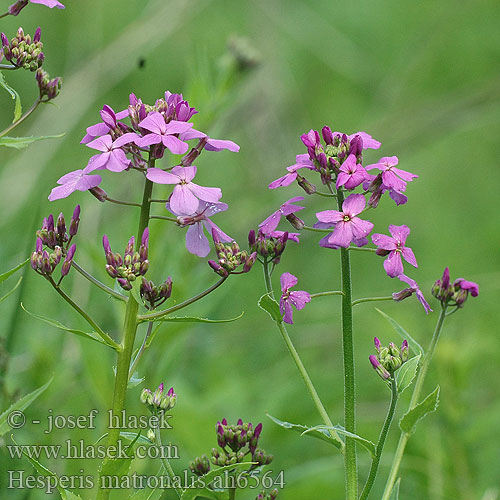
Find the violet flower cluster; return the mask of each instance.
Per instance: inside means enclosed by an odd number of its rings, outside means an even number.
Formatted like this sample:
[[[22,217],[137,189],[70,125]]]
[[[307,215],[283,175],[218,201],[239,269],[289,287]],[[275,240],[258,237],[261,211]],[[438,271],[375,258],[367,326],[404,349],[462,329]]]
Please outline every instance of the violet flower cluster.
[[[186,248],[192,253],[201,257],[209,255],[210,247],[205,231],[216,232],[220,240],[228,242],[233,240],[211,221],[211,217],[227,209],[227,205],[220,201],[222,194],[221,188],[201,186],[194,181],[198,169],[193,163],[203,151],[239,151],[239,146],[232,141],[213,139],[203,132],[193,128],[192,117],[198,112],[180,95],[166,91],[164,98],[158,99],[154,105],[148,105],[131,93],[128,108],[116,113],[110,106],[105,105],[100,113],[102,121],[87,128],[86,134],[81,143],[96,151],[85,167],[66,174],[57,181],[59,185],[53,189],[48,199],[52,201],[64,198],[76,191],[89,191],[101,201],[110,199],[105,191],[99,187],[103,180],[101,172],[123,173],[137,170],[153,183],[173,187],[165,207],[176,217],[179,226],[188,228],[186,235]],[[160,168],[151,166],[150,159],[161,159],[167,152],[174,166]],[[190,146],[190,141],[197,141]]]
[[[154,392],[146,388],[142,392],[140,398],[141,402],[148,407],[148,408],[152,413],[159,412],[165,412],[172,409],[175,405],[177,400],[177,395],[172,387],[166,391],[163,383],[162,382]]]
[[[370,362],[377,373],[384,381],[394,377],[395,372],[409,359],[409,346],[407,340],[404,340],[399,348],[392,342],[387,346],[382,346],[380,340],[375,336],[374,342],[377,353],[376,355],[370,355],[369,358]]]
[[[407,184],[419,176],[399,168],[397,156],[382,157],[375,163],[364,165],[363,153],[368,149],[379,149],[382,145],[365,132],[350,134],[334,132],[326,125],[320,132],[312,130],[300,137],[308,153],[296,155],[296,163],[287,168],[287,173],[269,184],[270,189],[289,186],[295,182],[309,195],[318,193],[333,199],[340,197],[343,202],[337,209],[328,209],[316,213],[317,221],[312,228],[296,215],[306,207],[295,205],[304,197],[294,197],[285,202],[259,225],[263,237],[270,237],[277,229],[281,219],[286,218],[296,230],[309,229],[323,231],[329,233],[318,242],[321,247],[333,249],[367,246],[374,226],[366,217],[367,210],[376,208],[385,192],[398,205],[406,204],[407,200],[405,193]],[[389,235],[374,232],[370,239],[376,247],[376,254],[385,257],[384,268],[388,276],[403,281],[408,287],[394,295],[394,300],[401,300],[414,293],[427,313],[431,310],[417,283],[404,273],[403,260],[414,267],[418,267],[416,258],[411,248],[405,244],[411,230],[405,225],[389,225]],[[296,282],[296,278],[285,272],[282,276],[282,287],[281,308],[284,321],[292,323],[292,304],[298,309],[302,309],[307,301],[289,290]],[[320,184],[327,188],[324,192],[304,176],[308,174],[317,176]]]
[[[455,306],[458,308],[462,308],[470,293],[471,297],[477,297],[479,293],[479,287],[477,283],[460,278],[451,283],[449,269],[448,267],[444,270],[442,278],[435,282],[432,288],[432,294],[441,302],[443,306]]]

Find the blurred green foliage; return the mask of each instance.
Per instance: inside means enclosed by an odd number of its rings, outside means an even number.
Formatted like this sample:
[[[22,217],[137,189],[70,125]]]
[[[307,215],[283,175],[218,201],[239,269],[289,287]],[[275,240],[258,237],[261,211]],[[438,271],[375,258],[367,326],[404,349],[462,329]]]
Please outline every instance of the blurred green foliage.
[[[390,224],[407,224],[413,229],[408,242],[416,253],[420,267],[412,274],[426,291],[447,264],[453,276],[478,281],[481,295],[448,321],[427,381],[429,393],[440,382],[441,406],[419,426],[408,447],[402,470],[401,499],[493,500],[499,497],[500,425],[498,310],[500,269],[498,211],[500,111],[498,4],[492,0],[456,2],[284,0],[222,1],[68,0],[64,11],[30,5],[16,18],[1,19],[1,30],[12,36],[20,24],[29,33],[41,25],[48,71],[65,79],[60,97],[16,130],[19,135],[66,134],[63,138],[37,143],[22,151],[3,149],[0,167],[0,273],[25,259],[34,246],[34,232],[49,211],[70,213],[77,202],[83,205],[77,260],[108,284],[99,240],[105,231],[119,249],[136,229],[136,209],[102,205],[84,192],[50,205],[46,197],[60,175],[85,165],[91,152],[79,144],[86,127],[98,121],[103,103],[123,110],[131,91],[151,103],[167,89],[182,93],[200,112],[195,125],[241,145],[241,153],[204,154],[198,164],[201,185],[220,185],[231,208],[216,221],[243,245],[248,232],[284,200],[300,193],[298,188],[270,191],[265,187],[304,151],[298,135],[328,123],[335,130],[365,130],[383,142],[381,155],[398,155],[401,167],[421,176],[408,187],[409,203],[396,209],[392,201],[384,200],[372,219],[380,233]],[[209,451],[215,438],[214,423],[223,417],[264,422],[262,445],[275,455],[272,470],[285,469],[286,488],[279,497],[285,500],[343,498],[343,464],[336,450],[322,442],[282,430],[265,417],[265,411],[285,420],[312,425],[320,423],[299,376],[272,322],[255,304],[265,288],[258,265],[250,275],[234,277],[206,301],[193,306],[188,313],[227,318],[246,311],[239,322],[219,325],[166,324],[139,367],[149,387],[164,381],[179,394],[171,437],[182,457],[173,465],[179,472],[195,456]],[[26,269],[25,278],[16,292],[1,304],[0,359],[9,361],[1,407],[7,407],[9,398],[28,393],[55,375],[50,389],[27,410],[27,420],[53,414],[87,414],[91,408],[108,408],[112,390],[112,353],[35,321],[20,309],[21,300],[29,310],[79,328],[85,326],[55,295],[43,279]],[[342,371],[338,296],[314,301],[298,314],[290,332],[335,423],[342,421]],[[355,321],[359,434],[376,441],[390,396],[368,363],[374,334],[385,343],[397,337],[370,303],[357,307]],[[181,300],[216,281],[205,261],[185,252],[182,230],[156,220],[152,223],[151,279],[173,276],[175,300]],[[319,250],[316,235],[305,234],[299,247],[291,243],[275,275],[288,270],[299,277],[301,288],[314,292],[339,288],[339,256],[335,251]],[[73,273],[65,287],[114,335],[118,334],[122,309]],[[401,286],[385,276],[380,260],[365,253],[353,255],[354,297],[391,293]],[[425,315],[415,299],[383,304],[383,308],[426,346],[438,314]],[[241,74],[238,81],[223,80],[229,38],[242,35],[259,55],[259,67]],[[58,444],[69,438],[94,443],[106,424],[102,415],[97,430],[43,432],[44,427],[31,425],[15,433],[18,444]],[[138,187],[129,176],[109,174],[102,185],[115,197],[139,200]],[[6,468],[30,468],[29,462],[9,461],[2,445],[0,490],[14,500],[44,498],[42,492],[6,491]],[[37,95],[33,75],[9,72],[5,75],[28,107]],[[399,432],[392,428],[372,498],[381,492]],[[58,473],[79,474],[81,463],[49,460],[44,464]],[[10,123],[14,104],[7,93],[0,94],[2,129]],[[326,208],[323,199],[309,199],[308,222],[314,221],[314,212]],[[130,411],[141,412],[138,387],[129,392]],[[368,473],[368,456],[360,449],[360,478]],[[0,285],[1,297],[16,283],[14,277]],[[156,466],[137,463],[138,471],[156,472]],[[88,460],[84,470],[91,474],[98,464]],[[378,152],[368,151],[365,159],[376,161]],[[410,395],[405,393],[399,409],[401,415]],[[240,498],[253,499],[258,492],[245,492]]]

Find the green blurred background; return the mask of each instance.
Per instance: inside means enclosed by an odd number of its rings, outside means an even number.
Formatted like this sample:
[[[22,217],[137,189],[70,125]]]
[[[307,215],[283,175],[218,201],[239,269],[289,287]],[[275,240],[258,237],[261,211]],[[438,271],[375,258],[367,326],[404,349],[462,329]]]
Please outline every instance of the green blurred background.
[[[266,188],[303,149],[299,135],[328,123],[335,130],[365,130],[383,142],[380,155],[398,155],[401,167],[421,176],[408,187],[409,203],[398,208],[386,198],[371,218],[380,233],[391,223],[411,226],[410,243],[421,266],[410,273],[427,291],[448,264],[453,277],[462,276],[480,283],[481,295],[448,321],[426,383],[428,391],[441,384],[441,407],[420,426],[411,440],[402,467],[401,499],[493,500],[499,498],[500,432],[498,309],[499,290],[498,139],[500,133],[498,1],[393,2],[258,0],[250,2],[221,1],[67,0],[65,11],[30,5],[16,18],[3,18],[0,29],[12,37],[19,24],[32,33],[40,24],[46,53],[45,69],[65,79],[61,96],[16,130],[17,135],[66,134],[63,138],[37,143],[22,151],[2,149],[0,168],[0,272],[24,260],[34,246],[34,232],[48,212],[70,214],[76,202],[83,206],[77,260],[108,284],[99,238],[106,231],[115,249],[120,251],[138,224],[135,209],[103,205],[84,192],[51,204],[46,197],[60,175],[86,165],[90,151],[78,144],[87,127],[99,120],[98,110],[106,103],[119,110],[127,106],[130,91],[151,103],[167,89],[182,93],[200,112],[194,123],[217,138],[232,139],[241,145],[241,153],[206,153],[199,161],[199,184],[221,186],[230,209],[215,221],[244,245],[248,231],[285,200],[301,193],[298,187],[271,191]],[[264,290],[259,266],[251,274],[230,279],[223,288],[185,312],[219,318],[246,313],[240,321],[224,325],[165,326],[139,368],[150,388],[163,381],[174,386],[179,397],[170,438],[182,455],[173,467],[180,472],[194,456],[209,452],[214,443],[214,423],[223,417],[265,422],[261,446],[275,455],[272,470],[285,469],[286,488],[279,496],[285,500],[343,498],[343,465],[340,455],[327,444],[283,430],[265,418],[266,411],[282,419],[312,425],[321,423],[275,327],[255,304]],[[30,310],[72,326],[86,327],[39,276],[27,269],[21,287],[1,305],[2,364],[9,360],[4,389],[15,398],[56,377],[48,391],[26,411],[28,419],[43,418],[51,408],[55,414],[86,414],[92,408],[107,409],[112,391],[112,357],[107,351],[34,320],[20,309],[20,300]],[[338,297],[315,300],[297,315],[290,333],[335,423],[342,420],[342,371]],[[359,434],[376,441],[390,395],[368,364],[374,334],[387,343],[396,336],[372,305],[364,304],[356,310],[355,321]],[[174,300],[182,300],[216,281],[205,261],[185,252],[182,230],[155,220],[152,224],[151,279],[174,278]],[[339,254],[318,248],[316,235],[305,234],[300,245],[291,244],[275,275],[288,270],[300,278],[300,287],[313,292],[339,288]],[[112,335],[118,335],[123,309],[73,273],[65,287]],[[387,295],[402,287],[384,274],[381,258],[359,253],[353,256],[354,296]],[[426,315],[413,297],[402,303],[383,303],[381,307],[426,346],[438,314]],[[18,443],[60,444],[68,438],[94,443],[103,431],[106,420],[102,416],[97,430],[43,432],[43,428],[31,425],[15,433]],[[259,55],[259,66],[228,78],[228,39],[242,36]],[[113,197],[140,200],[137,176],[107,175],[102,185]],[[0,450],[2,498],[37,499],[45,496],[37,491],[6,491],[6,468],[31,470],[28,462],[9,461],[4,447]],[[5,75],[21,95],[26,109],[37,95],[32,74],[12,72]],[[380,496],[399,434],[392,428],[372,498]],[[44,464],[58,473],[79,474],[81,462],[49,460]],[[13,105],[6,93],[1,93],[2,129],[10,122]],[[328,208],[323,199],[310,198],[306,218],[312,224],[315,211]],[[139,386],[128,393],[131,412],[142,413]],[[369,465],[367,455],[360,449],[360,480],[365,478]],[[0,285],[0,296],[13,287],[15,276]],[[139,472],[155,472],[156,465],[136,464]],[[364,162],[376,162],[380,152],[367,151]],[[84,472],[93,473],[98,463],[87,460]],[[238,496],[252,500],[258,492],[246,492]],[[405,394],[399,411],[406,407],[409,394]]]

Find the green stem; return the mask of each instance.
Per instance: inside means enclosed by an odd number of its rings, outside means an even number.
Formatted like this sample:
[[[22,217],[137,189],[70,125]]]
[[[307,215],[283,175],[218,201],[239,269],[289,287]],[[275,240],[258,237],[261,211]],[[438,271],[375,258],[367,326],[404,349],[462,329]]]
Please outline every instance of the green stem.
[[[20,68],[17,66],[12,65],[0,64],[0,70],[15,70]],[[4,16],[0,16],[0,18],[2,17]]]
[[[283,322],[276,322],[281,335],[292,358],[295,363],[298,370],[314,403],[319,414],[327,427],[334,427],[324,407],[312,381],[289,335]],[[267,292],[274,300],[274,294],[269,269],[269,265],[267,259],[263,261],[264,276]],[[339,441],[342,442],[335,431],[330,430],[331,435]],[[343,450],[343,445],[340,449]]]
[[[175,473],[172,468],[168,459],[162,456],[163,454],[160,453],[161,457],[161,461],[170,479],[174,485],[176,484],[175,479]],[[157,447],[161,449],[163,445],[161,440],[160,427],[156,425],[155,430],[155,442]],[[174,486],[176,492],[178,497],[180,498],[184,492],[180,487]],[[161,418],[158,419],[161,421]]]
[[[408,411],[412,409],[417,405],[423,386],[426,375],[442,330],[446,314],[447,306],[442,306],[438,320],[428,349],[421,364],[409,406]],[[387,500],[389,499],[397,477],[407,442],[408,442],[410,435],[406,433],[401,433],[400,439],[395,454],[382,498],[382,500]]]
[[[20,124],[34,112],[42,101],[40,100],[42,99],[38,98],[37,99],[34,103],[18,120],[14,122],[8,127],[1,132],[0,133],[0,138],[6,135],[17,126]]]
[[[149,321],[147,331],[140,348],[139,349],[132,363],[131,364],[129,371],[129,379],[131,378],[146,348],[148,340],[151,335],[154,323]]]
[[[384,445],[394,416],[398,398],[398,394],[396,380],[391,380],[391,400],[389,409],[385,420],[377,443],[375,456],[372,462],[368,477],[360,497],[359,500],[365,500],[367,499],[375,481]]]
[[[52,277],[49,277],[48,280],[59,295],[81,315],[89,324],[103,340],[105,344],[120,352],[121,347],[105,332],[101,328],[90,316],[67,295],[55,282]]]
[[[233,487],[229,488],[229,500],[234,500],[236,495],[236,487],[232,488]]]
[[[326,292],[321,292],[313,294],[310,294],[311,299],[325,296],[338,295],[343,295],[343,292],[341,291],[324,291]]]
[[[170,217],[166,216],[155,215],[151,215],[150,218],[150,219],[154,219],[165,220],[175,222],[177,223],[177,218]]]
[[[142,205],[138,203],[124,201],[118,200],[113,199],[106,196],[106,201],[116,204],[121,205],[129,206],[142,207]]]
[[[11,14],[7,11],[6,13],[0,15],[0,19],[5,17]]]
[[[304,224],[303,229],[314,232],[327,233],[331,233],[333,229],[324,229],[316,228],[309,226],[305,225]]]
[[[352,290],[351,283],[350,257],[348,249],[340,248],[341,259],[342,299],[341,310],[342,320],[343,357],[344,371],[344,426],[347,431],[356,434],[355,387],[355,376],[353,330]],[[358,495],[357,470],[356,441],[352,438],[346,436],[345,443],[345,452],[344,457],[346,485],[346,500],[356,500]],[[342,211],[342,205],[344,201],[344,194],[339,189],[337,201],[339,210]]]
[[[314,194],[319,195],[325,197],[335,198],[338,197],[334,194],[330,193],[325,193],[317,191],[316,190]]]
[[[138,322],[138,317],[139,304],[132,296],[127,302],[126,307],[121,345],[122,350],[118,354],[111,415],[115,418],[120,418],[124,410],[129,377],[129,372],[136,334]],[[137,241],[141,241],[142,235],[149,222],[150,208],[150,201],[153,187],[153,183],[146,179],[145,182],[143,198],[138,228],[138,237]],[[97,500],[108,500],[111,490],[102,488],[101,479],[106,470],[107,463],[112,462],[113,458],[106,458],[103,463],[100,472],[97,496]],[[108,428],[107,449],[112,449],[117,446],[120,435],[120,427]],[[149,166],[154,167],[154,160],[150,155]]]
[[[354,306],[365,302],[384,301],[390,300],[394,300],[393,296],[391,295],[392,296],[378,297],[372,297],[357,299],[352,302],[352,306]]]
[[[168,309],[154,313],[139,315],[138,318],[139,323],[147,321],[154,321],[159,319],[171,313],[181,309],[199,300],[207,295],[216,289],[225,282],[228,277],[222,277],[220,280],[210,287],[199,294]]]
[[[118,299],[126,302],[128,300],[127,297],[117,292],[101,282],[81,267],[73,260],[72,267],[74,268],[83,276],[96,286],[104,291],[109,294]]]
[[[348,250],[353,251],[368,252],[375,253],[376,251],[376,249],[367,247],[356,247],[350,246],[348,249]]]

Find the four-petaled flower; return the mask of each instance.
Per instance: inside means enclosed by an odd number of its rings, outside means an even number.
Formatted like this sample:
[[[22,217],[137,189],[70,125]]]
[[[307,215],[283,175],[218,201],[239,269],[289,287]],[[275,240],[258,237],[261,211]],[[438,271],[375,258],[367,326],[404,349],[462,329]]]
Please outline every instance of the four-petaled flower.
[[[379,169],[382,173],[382,181],[384,186],[388,189],[392,189],[397,192],[400,193],[406,190],[406,183],[411,181],[419,176],[395,167],[398,165],[398,159],[396,155],[391,157],[382,157],[377,163],[366,166],[366,170]]]
[[[384,262],[384,268],[389,276],[393,278],[401,275],[404,271],[401,256],[414,267],[418,267],[415,256],[411,248],[405,246],[406,240],[410,232],[409,226],[403,225],[399,226],[391,225],[388,227],[392,237],[377,233],[372,235],[372,241],[378,248],[377,253],[380,255],[388,255]]]
[[[367,177],[367,173],[361,164],[357,163],[355,154],[350,154],[346,160],[342,164],[337,178],[336,187],[338,190],[342,185],[347,189],[353,189],[363,183]]]
[[[75,191],[85,191],[95,187],[101,183],[102,179],[100,175],[88,175],[89,169],[87,168],[74,171],[66,174],[56,182],[61,185],[53,188],[48,198],[50,202],[67,197]]]
[[[462,278],[458,278],[460,279],[455,280],[454,285],[458,285],[461,289],[467,291],[474,297],[478,296],[479,292],[479,287],[477,283],[470,281],[468,281]]]
[[[279,178],[269,184],[269,189],[275,189],[279,187],[285,187],[290,185],[297,179],[298,175],[297,170],[304,168],[311,170],[317,170],[316,167],[310,158],[308,154],[300,154],[296,156],[296,163],[286,168],[288,172],[285,176]]]
[[[87,167],[90,171],[106,168],[108,170],[114,172],[120,172],[128,168],[131,162],[126,156],[125,152],[121,148],[125,145],[135,141],[139,136],[134,133],[126,133],[113,141],[110,135],[105,135],[86,144],[90,148],[102,151],[102,153],[92,156],[89,160]]]
[[[348,248],[352,241],[358,246],[362,246],[368,243],[366,236],[370,233],[373,228],[373,223],[363,220],[357,217],[366,207],[366,201],[363,195],[359,194],[351,194],[343,203],[342,208],[342,212],[334,210],[328,210],[316,213],[319,223],[334,224],[334,232],[329,236],[327,241],[333,248],[338,247]]]
[[[234,240],[225,233],[214,223],[208,218],[218,213],[227,210],[228,204],[221,202],[216,202],[208,203],[201,200],[195,214],[188,216],[176,213],[168,202],[167,209],[178,216],[178,224],[183,227],[189,226],[186,235],[186,247],[189,252],[200,257],[206,257],[210,251],[210,247],[209,242],[204,232],[205,228],[211,235],[214,230],[222,242],[231,242]]]
[[[176,166],[170,172],[166,172],[158,168],[150,168],[147,172],[147,178],[155,183],[164,184],[176,184],[170,199],[170,206],[173,212],[179,215],[192,215],[196,213],[199,205],[199,200],[210,202],[218,202],[222,196],[221,188],[209,187],[203,187],[191,182],[196,174],[197,168],[193,166],[186,167]]]
[[[283,203],[278,210],[274,212],[267,218],[259,224],[259,227],[263,233],[267,235],[275,231],[280,221],[282,216],[287,216],[304,209],[305,207],[298,206],[292,205],[292,203],[303,200],[305,198],[298,196],[290,199]]]
[[[298,279],[290,273],[286,272],[281,275],[280,279],[282,295],[280,301],[280,311],[283,317],[284,323],[293,324],[293,313],[292,304],[298,311],[304,308],[306,303],[310,302],[311,298],[310,294],[305,291],[290,291],[290,288],[294,286],[298,283]]]
[[[409,277],[401,273],[398,277],[399,280],[411,286],[399,292],[393,293],[393,297],[395,301],[399,301],[415,293],[417,298],[424,308],[424,309],[427,314],[433,310],[431,308],[427,302],[416,281]]]
[[[140,147],[147,147],[154,144],[162,144],[174,154],[185,154],[189,147],[187,143],[179,139],[175,134],[180,134],[185,132],[191,128],[194,124],[175,120],[172,120],[167,124],[162,114],[158,112],[152,112],[143,120],[139,124],[138,126],[151,132],[143,137],[136,140],[136,144]]]

